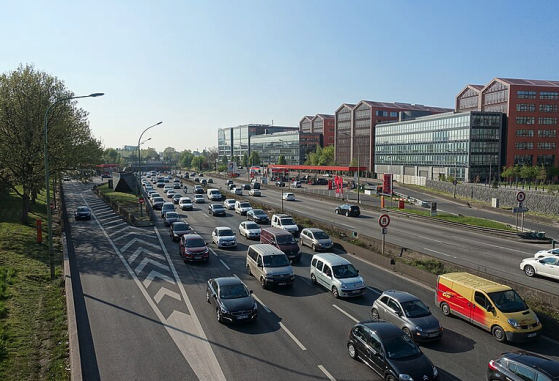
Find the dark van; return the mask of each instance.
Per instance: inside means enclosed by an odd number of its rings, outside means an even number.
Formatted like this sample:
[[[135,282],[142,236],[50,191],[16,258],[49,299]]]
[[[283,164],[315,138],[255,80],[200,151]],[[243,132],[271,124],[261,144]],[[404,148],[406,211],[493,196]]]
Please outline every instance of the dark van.
[[[301,251],[299,247],[292,234],[285,230],[278,228],[272,227],[261,229],[260,240],[261,244],[270,244],[276,247],[286,254],[289,259],[294,262],[299,262],[301,258]]]

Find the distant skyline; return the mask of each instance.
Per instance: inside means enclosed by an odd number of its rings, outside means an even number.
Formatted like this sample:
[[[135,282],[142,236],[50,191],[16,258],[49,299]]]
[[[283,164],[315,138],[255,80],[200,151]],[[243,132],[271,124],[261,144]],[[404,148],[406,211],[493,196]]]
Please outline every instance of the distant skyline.
[[[455,95],[467,84],[486,84],[494,77],[558,80],[559,44],[559,2],[552,0],[533,2],[511,0],[454,2],[426,1],[333,1],[329,0],[235,1],[110,1],[82,2],[70,1],[8,0],[1,5],[0,30],[3,37],[0,73],[16,70],[20,64],[30,64],[64,81],[67,88],[79,95],[104,91],[105,97],[79,100],[78,106],[89,112],[91,131],[107,147],[119,148],[137,144],[139,135],[147,126],[164,121],[143,136],[152,139],[145,145],[161,151],[170,146],[178,150],[200,150],[217,145],[217,128],[253,123],[296,127],[303,115],[332,114],[343,103],[356,103],[361,100],[399,102],[453,108]]]

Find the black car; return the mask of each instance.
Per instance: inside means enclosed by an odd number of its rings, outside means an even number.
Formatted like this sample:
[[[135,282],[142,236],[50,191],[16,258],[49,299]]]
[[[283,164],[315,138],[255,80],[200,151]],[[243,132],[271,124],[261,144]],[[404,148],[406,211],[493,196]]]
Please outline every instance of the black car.
[[[173,189],[180,189],[181,187],[181,183],[173,183]]]
[[[261,189],[261,184],[258,182],[254,182],[252,185],[253,189],[259,189],[257,190]]]
[[[279,187],[285,187],[285,182],[281,181],[276,181],[275,185]]]
[[[439,380],[438,370],[424,354],[413,340],[399,328],[391,323],[380,320],[370,320],[357,323],[350,331],[347,343],[348,352],[351,358],[363,361],[380,375],[385,380],[420,380],[424,381]]]
[[[212,180],[211,178],[206,181],[209,183],[213,183],[213,178]]]
[[[173,241],[179,241],[180,239],[183,235],[188,234],[192,232],[192,230],[189,224],[182,221],[178,221],[171,223],[169,231],[170,232],[170,236]]]
[[[207,185],[207,180],[206,179],[202,179],[201,182],[202,185]]]
[[[197,176],[194,180],[194,182],[200,182],[199,178]]]
[[[222,278],[209,279],[207,283],[206,300],[215,308],[217,320],[222,323],[227,322],[232,322],[251,321],[257,318],[258,311],[258,307],[256,302],[252,296],[252,290],[249,291],[243,282],[239,279],[235,277],[220,277]]]
[[[228,184],[228,189],[231,190],[237,187],[236,186],[235,184],[231,182],[231,183]]]
[[[251,186],[248,184],[244,184],[242,188],[244,190],[251,190]]]
[[[348,204],[344,204],[339,206],[335,209],[335,213],[337,214],[341,214],[347,216],[351,216],[358,217],[360,214],[360,210],[359,206]]]
[[[559,362],[540,355],[528,352],[518,351],[515,352],[503,353],[501,357],[489,362],[487,372],[487,381],[506,380],[514,381],[535,380],[540,380],[559,381]]]
[[[203,188],[200,185],[196,185],[194,189],[194,193],[197,194],[203,194],[205,193]]]
[[[247,219],[253,221],[257,223],[268,224],[270,221],[268,215],[261,209],[254,209],[250,210],[246,213]]]
[[[328,185],[328,179],[323,178],[319,178],[315,181],[313,182],[317,185]]]
[[[222,204],[210,204],[208,208],[208,214],[215,216],[224,216],[226,215],[226,211]]]
[[[85,219],[86,220],[90,220],[91,218],[91,212],[88,206],[78,206],[74,214],[75,216],[75,220]]]

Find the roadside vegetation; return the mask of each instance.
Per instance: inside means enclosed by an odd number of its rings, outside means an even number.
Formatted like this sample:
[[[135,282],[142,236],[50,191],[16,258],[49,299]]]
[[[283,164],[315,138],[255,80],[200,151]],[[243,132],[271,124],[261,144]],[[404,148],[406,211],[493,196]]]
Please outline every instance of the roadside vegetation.
[[[136,220],[147,221],[151,220],[149,214],[144,212],[142,217],[140,217],[139,205],[138,201],[138,197],[135,193],[131,192],[119,192],[112,189],[108,187],[108,183],[106,183],[101,185],[97,186],[98,191],[104,195],[110,200],[116,204],[122,209],[131,215],[133,215]],[[145,202],[149,202],[146,199]]]

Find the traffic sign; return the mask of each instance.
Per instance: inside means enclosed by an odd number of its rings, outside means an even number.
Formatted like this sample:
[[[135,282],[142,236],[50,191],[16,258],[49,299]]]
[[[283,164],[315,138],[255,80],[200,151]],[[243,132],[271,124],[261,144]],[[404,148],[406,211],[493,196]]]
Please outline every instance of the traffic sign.
[[[453,182],[453,186],[454,184],[456,186],[458,182],[456,181],[458,180],[453,180],[452,184]]]
[[[518,193],[517,191],[516,198],[518,202],[523,202],[525,200],[526,196],[526,194],[524,192],[520,191]]]
[[[142,197],[141,196],[138,200],[139,203],[142,204],[144,203],[144,198]]]
[[[385,214],[384,214],[380,216],[378,220],[380,227],[384,228],[388,227],[390,223],[390,219],[389,215]]]
[[[382,233],[383,235],[387,234],[387,228],[382,228]]]

